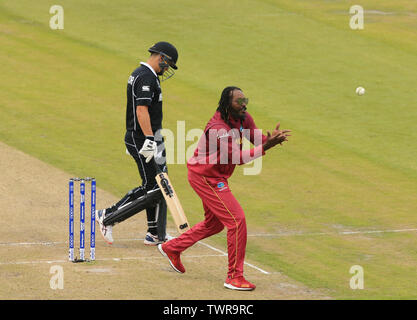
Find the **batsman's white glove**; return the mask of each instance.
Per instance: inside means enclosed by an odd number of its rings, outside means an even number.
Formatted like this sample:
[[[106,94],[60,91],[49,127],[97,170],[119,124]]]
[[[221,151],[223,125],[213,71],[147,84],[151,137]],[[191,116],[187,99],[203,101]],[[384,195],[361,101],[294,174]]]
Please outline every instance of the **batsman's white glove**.
[[[156,152],[157,148],[157,143],[151,139],[149,139],[147,138],[144,143],[141,149],[140,148],[139,154],[143,155],[146,159],[146,163],[148,163],[154,156]]]

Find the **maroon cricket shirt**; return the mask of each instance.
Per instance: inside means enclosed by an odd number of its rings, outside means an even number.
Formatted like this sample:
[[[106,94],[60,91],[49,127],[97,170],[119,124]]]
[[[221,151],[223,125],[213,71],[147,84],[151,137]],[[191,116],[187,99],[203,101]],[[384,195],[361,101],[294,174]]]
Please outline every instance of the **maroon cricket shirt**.
[[[207,177],[215,177],[228,179],[232,174],[235,168],[236,164],[240,165],[251,161],[265,154],[262,145],[266,140],[266,136],[257,128],[251,115],[247,111],[245,120],[236,120],[230,117],[230,126],[222,119],[219,111],[216,111],[214,115],[207,124],[193,156],[188,160],[187,165],[188,169],[194,173]],[[247,139],[256,147],[246,150],[242,150],[242,137]]]

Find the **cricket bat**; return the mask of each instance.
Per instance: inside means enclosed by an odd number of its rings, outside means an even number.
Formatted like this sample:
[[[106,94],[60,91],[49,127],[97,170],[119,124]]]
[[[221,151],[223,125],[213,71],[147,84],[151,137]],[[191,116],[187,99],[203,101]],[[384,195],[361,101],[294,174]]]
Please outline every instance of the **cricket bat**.
[[[157,173],[155,178],[158,185],[166,201],[167,206],[172,216],[179,233],[183,233],[190,229],[188,221],[180,202],[166,172],[162,171],[154,160],[156,171]]]

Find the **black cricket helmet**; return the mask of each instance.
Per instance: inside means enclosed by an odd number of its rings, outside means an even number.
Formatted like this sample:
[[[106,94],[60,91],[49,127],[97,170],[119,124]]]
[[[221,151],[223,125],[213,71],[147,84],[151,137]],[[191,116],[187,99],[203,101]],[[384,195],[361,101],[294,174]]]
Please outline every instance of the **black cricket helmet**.
[[[175,74],[174,70],[178,69],[176,64],[178,57],[178,53],[175,47],[171,44],[167,42],[158,42],[148,49],[149,52],[154,53],[160,54],[162,56],[162,60],[159,64],[161,71],[156,74],[161,75],[161,81],[164,81],[170,78]]]
[[[176,65],[176,63],[178,59],[178,54],[177,49],[173,45],[168,42],[160,41],[162,42],[158,42],[148,49],[149,52],[153,53],[157,53],[162,55],[167,59],[170,66],[174,69],[178,69]]]

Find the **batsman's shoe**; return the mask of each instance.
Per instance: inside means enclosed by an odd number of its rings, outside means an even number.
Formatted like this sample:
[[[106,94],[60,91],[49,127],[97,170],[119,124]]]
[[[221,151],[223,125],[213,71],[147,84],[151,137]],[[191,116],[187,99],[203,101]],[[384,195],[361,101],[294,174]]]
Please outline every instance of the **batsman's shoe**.
[[[180,254],[175,252],[169,251],[168,249],[164,248],[164,244],[158,244],[158,249],[161,254],[168,259],[171,266],[176,272],[181,273],[185,273],[185,269],[182,263],[181,264]]]
[[[156,246],[159,244],[161,244],[174,238],[174,237],[171,236],[167,234],[164,241],[160,241],[156,235],[153,235],[149,232],[148,231],[144,240],[144,244],[150,246]]]
[[[175,238],[176,237],[171,236],[168,234],[166,234],[165,241],[166,242]]]
[[[96,210],[97,222],[99,224],[99,228],[102,235],[104,239],[108,244],[112,244],[113,243],[112,230],[112,226],[105,226],[103,223],[103,221],[105,217],[105,213],[106,209],[102,209],[104,210]]]
[[[248,281],[242,276],[241,277],[231,278],[227,278],[224,284],[224,287],[234,290],[249,291],[253,290],[257,287],[256,286]]]

